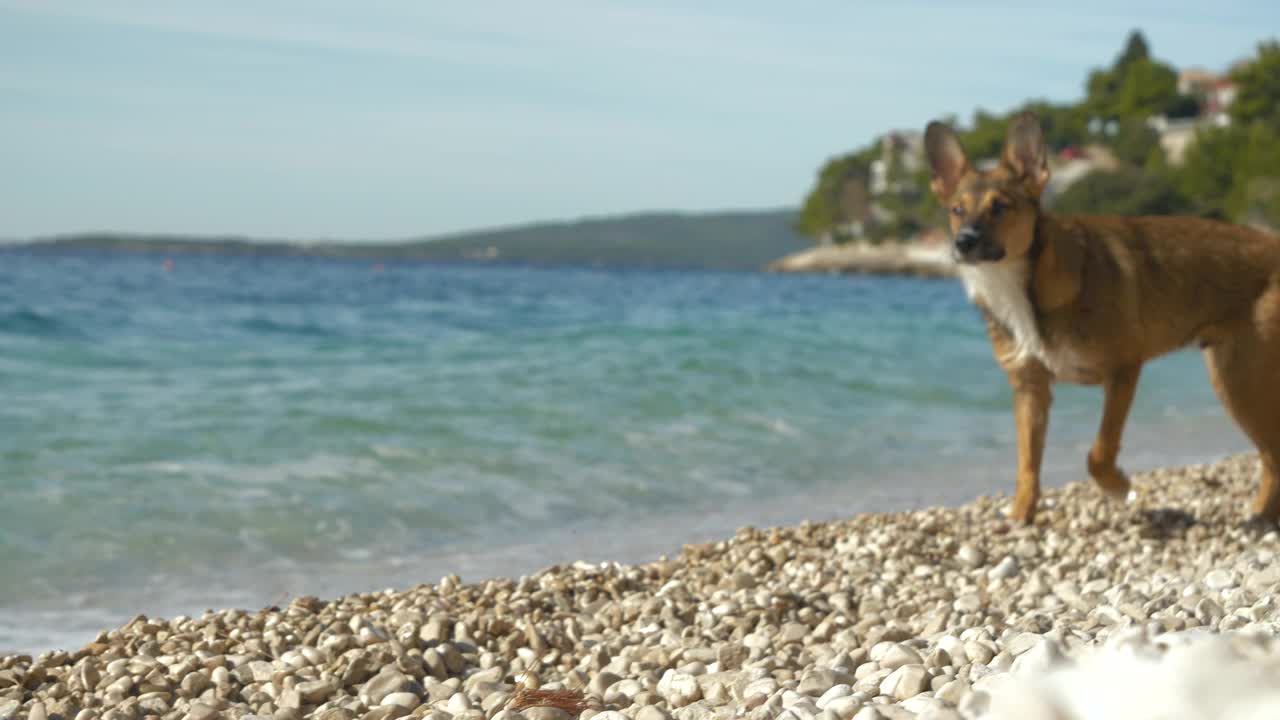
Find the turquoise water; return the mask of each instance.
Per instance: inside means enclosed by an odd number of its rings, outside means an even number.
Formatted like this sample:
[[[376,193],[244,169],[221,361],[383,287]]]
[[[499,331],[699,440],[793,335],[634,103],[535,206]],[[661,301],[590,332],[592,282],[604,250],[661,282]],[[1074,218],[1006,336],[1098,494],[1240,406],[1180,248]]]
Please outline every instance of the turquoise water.
[[[194,613],[209,607],[270,605],[294,596],[405,586],[457,571],[466,579],[527,572],[572,559],[643,561],[748,525],[840,517],[863,511],[957,502],[1011,488],[1014,451],[1007,385],[994,364],[976,313],[954,281],[661,271],[395,265],[301,259],[178,258],[169,272],[159,257],[7,252],[0,259],[0,650],[76,645],[136,614]],[[1220,411],[1194,352],[1151,365],[1140,388],[1124,458],[1129,468],[1205,459],[1249,447]],[[1046,462],[1050,484],[1079,478],[1100,405],[1098,390],[1066,387],[1058,391]]]

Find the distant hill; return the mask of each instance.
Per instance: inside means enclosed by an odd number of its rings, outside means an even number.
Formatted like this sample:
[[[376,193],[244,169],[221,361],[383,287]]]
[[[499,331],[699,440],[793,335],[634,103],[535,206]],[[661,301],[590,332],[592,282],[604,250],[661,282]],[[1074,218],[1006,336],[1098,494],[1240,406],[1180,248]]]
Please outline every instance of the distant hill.
[[[178,255],[203,254],[347,257],[392,260],[454,262],[629,266],[720,269],[758,269],[783,256],[808,247],[811,243],[792,229],[795,213],[792,209],[695,213],[658,212],[481,230],[430,238],[391,242],[350,242],[260,241],[247,238],[111,233],[81,233],[37,240],[23,246],[35,250],[86,249],[102,251]]]

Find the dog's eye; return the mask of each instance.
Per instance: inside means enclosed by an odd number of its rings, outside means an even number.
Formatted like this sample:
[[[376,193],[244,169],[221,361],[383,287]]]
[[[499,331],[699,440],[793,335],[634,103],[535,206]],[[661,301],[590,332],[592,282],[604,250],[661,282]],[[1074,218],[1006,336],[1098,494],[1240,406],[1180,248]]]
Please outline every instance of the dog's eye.
[[[959,205],[958,205],[951,208],[952,214],[958,216],[963,216],[965,213],[964,207]]]
[[[1003,213],[1007,209],[1007,205],[1003,201],[992,201],[990,208],[990,213],[992,217],[997,217]]]

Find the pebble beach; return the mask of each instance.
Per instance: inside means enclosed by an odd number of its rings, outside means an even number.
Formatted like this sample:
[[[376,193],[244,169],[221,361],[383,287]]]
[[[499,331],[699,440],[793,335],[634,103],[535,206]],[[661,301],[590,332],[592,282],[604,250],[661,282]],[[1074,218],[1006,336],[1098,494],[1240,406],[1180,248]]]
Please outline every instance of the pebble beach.
[[[1113,687],[1122,675],[1125,698],[1143,697],[1142,680],[1209,666],[1236,679],[1229,697],[1194,717],[1228,717],[1280,703],[1279,533],[1243,522],[1257,479],[1257,457],[1243,454],[1210,464],[1160,470],[1134,476],[1138,498],[1128,505],[1110,502],[1085,481],[1046,491],[1035,527],[1014,527],[1003,520],[1007,496],[984,497],[959,507],[859,515],[843,521],[778,528],[744,528],[720,542],[686,546],[677,556],[637,565],[576,563],[513,579],[464,580],[451,576],[415,587],[330,598],[300,597],[281,607],[211,611],[199,617],[138,618],[80,648],[0,658],[0,718],[106,720],[228,717],[474,720],[700,720],[704,718],[784,718],[791,720],[1141,717],[1137,714],[1081,714],[1070,677],[1095,663]],[[1107,650],[1128,652],[1126,663],[1169,670],[1128,676],[1090,659]],[[1177,695],[1150,689],[1152,706]]]

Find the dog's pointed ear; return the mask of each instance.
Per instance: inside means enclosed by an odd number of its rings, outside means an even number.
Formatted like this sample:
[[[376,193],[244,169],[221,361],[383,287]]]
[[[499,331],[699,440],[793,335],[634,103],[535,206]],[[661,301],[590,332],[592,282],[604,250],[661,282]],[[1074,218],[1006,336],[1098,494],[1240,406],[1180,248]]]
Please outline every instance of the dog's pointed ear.
[[[1047,160],[1047,151],[1039,121],[1035,114],[1029,111],[1024,111],[1013,118],[1009,126],[1001,160],[1002,164],[1012,173],[1023,180],[1034,197],[1039,198],[1050,177]]]
[[[935,121],[928,124],[925,135],[925,149],[931,172],[930,186],[941,201],[947,202],[954,193],[960,179],[969,168],[967,157],[958,137],[952,129],[943,123]]]

